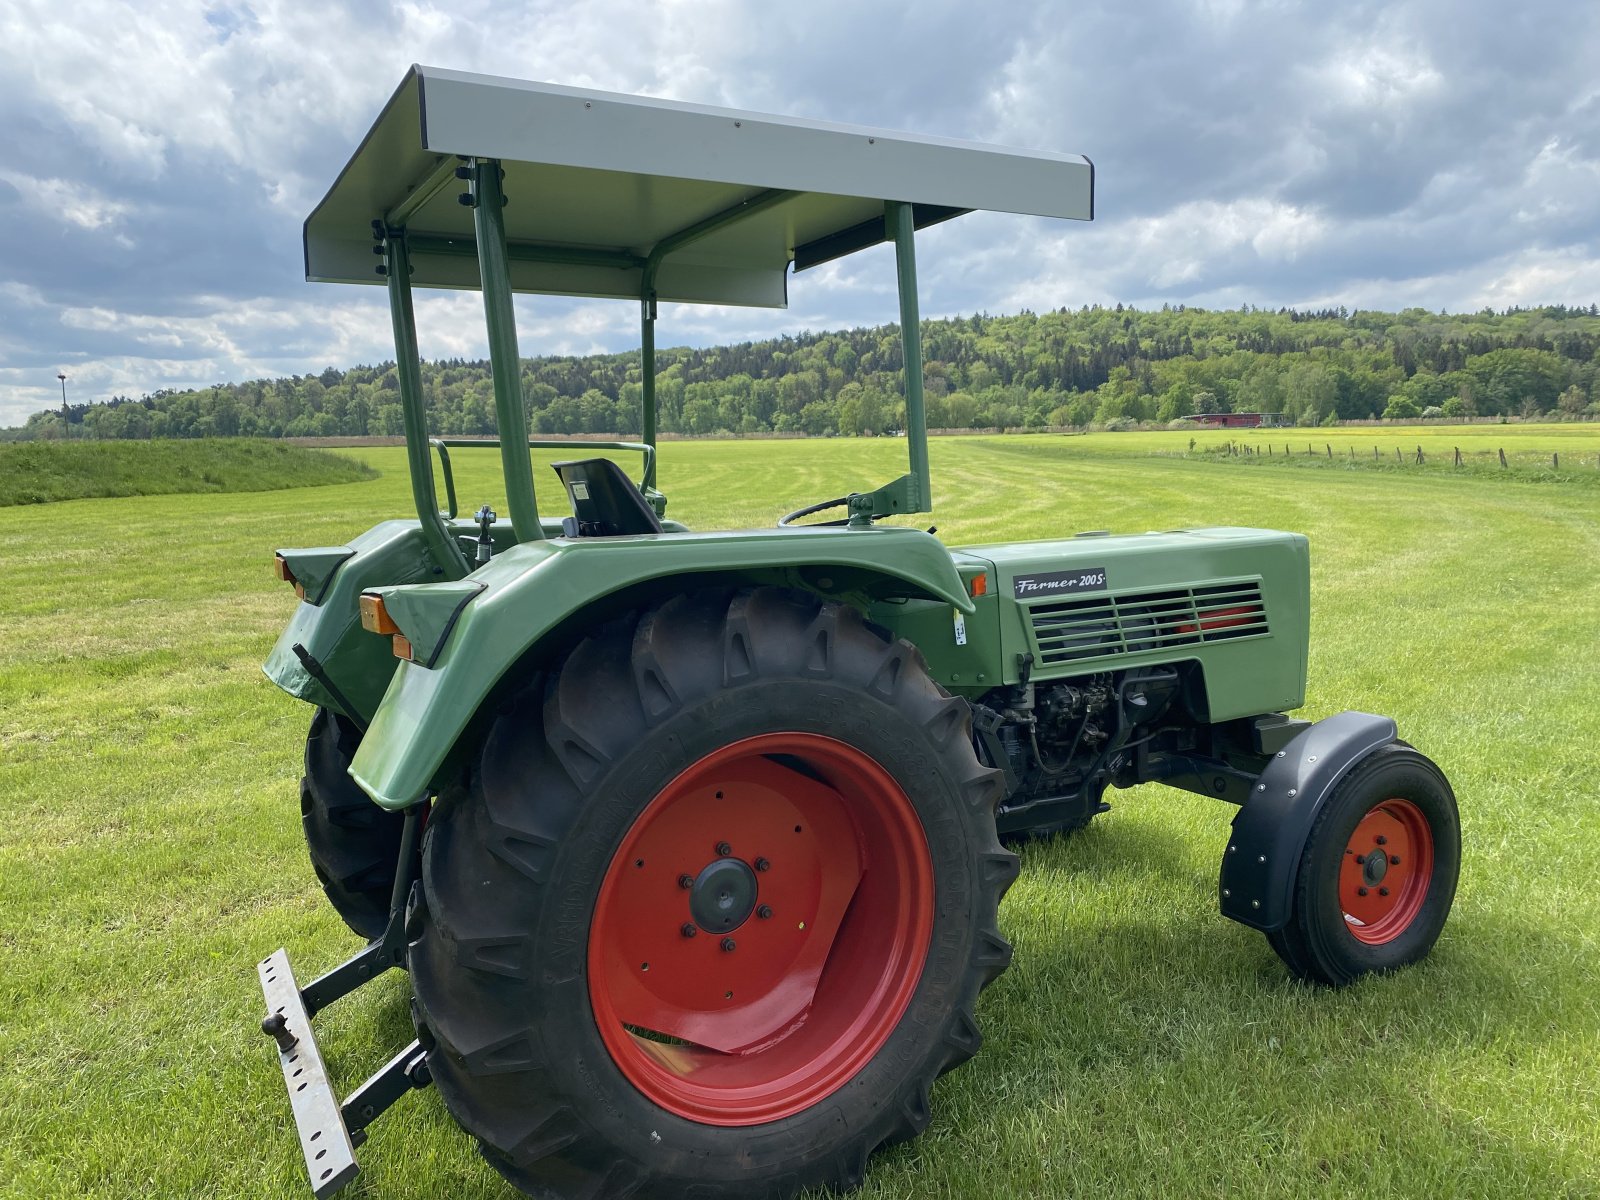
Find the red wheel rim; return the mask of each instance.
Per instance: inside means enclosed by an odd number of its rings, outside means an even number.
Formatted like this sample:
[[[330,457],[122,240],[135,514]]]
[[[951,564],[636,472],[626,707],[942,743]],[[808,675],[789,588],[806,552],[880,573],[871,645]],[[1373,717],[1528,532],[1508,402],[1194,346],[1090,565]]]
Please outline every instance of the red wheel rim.
[[[1372,807],[1357,825],[1346,845],[1339,877],[1339,896],[1347,929],[1358,941],[1376,945],[1392,941],[1407,929],[1423,907],[1432,875],[1434,854],[1431,827],[1421,810],[1411,801],[1392,797]]]
[[[617,1068],[651,1101],[680,1116],[711,1125],[740,1126],[772,1121],[803,1111],[844,1085],[881,1049],[901,1020],[919,981],[931,938],[934,891],[932,862],[921,821],[904,791],[875,759],[836,739],[793,731],[747,738],[704,756],[671,781],[633,822],[602,880],[591,923],[587,961],[590,998],[600,1035]]]

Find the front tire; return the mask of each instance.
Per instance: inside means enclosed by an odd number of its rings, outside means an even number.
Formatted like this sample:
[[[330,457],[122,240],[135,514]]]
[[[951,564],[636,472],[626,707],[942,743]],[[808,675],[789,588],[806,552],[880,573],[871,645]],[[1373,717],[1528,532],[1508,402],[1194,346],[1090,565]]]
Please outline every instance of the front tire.
[[[409,925],[419,1027],[442,1098],[501,1174],[533,1196],[787,1197],[807,1187],[853,1188],[878,1145],[915,1136],[926,1125],[931,1081],[978,1049],[975,996],[1009,964],[1010,948],[996,930],[996,908],[1017,867],[993,833],[999,778],[973,755],[968,708],[931,682],[914,647],[887,639],[846,606],[772,588],[683,596],[588,636],[556,672],[533,681],[492,723],[469,783],[437,804],[426,835],[422,883]]]
[[[1369,973],[1391,971],[1418,961],[1432,950],[1452,906],[1460,863],[1460,823],[1455,797],[1443,773],[1432,761],[1402,742],[1382,747],[1358,763],[1337,785],[1315,821],[1304,847],[1295,884],[1291,917],[1284,929],[1267,935],[1270,944],[1294,974],[1309,981],[1341,987]]]

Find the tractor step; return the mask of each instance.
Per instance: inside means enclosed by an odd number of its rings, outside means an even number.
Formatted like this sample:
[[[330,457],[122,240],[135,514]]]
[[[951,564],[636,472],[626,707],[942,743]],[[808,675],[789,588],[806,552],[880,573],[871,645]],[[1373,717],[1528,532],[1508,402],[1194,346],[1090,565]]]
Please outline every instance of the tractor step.
[[[257,966],[268,1012],[263,1028],[278,1042],[278,1054],[311,1185],[317,1200],[324,1200],[355,1178],[359,1171],[354,1154],[354,1146],[315,1039],[311,1019],[284,949],[280,949]]]

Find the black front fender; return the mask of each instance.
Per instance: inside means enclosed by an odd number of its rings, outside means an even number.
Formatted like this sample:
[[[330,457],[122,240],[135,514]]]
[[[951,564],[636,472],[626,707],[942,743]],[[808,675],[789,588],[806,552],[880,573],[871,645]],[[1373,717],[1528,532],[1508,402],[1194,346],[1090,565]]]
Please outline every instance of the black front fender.
[[[1283,928],[1290,916],[1293,889],[1303,847],[1319,811],[1337,784],[1359,760],[1397,739],[1396,724],[1390,718],[1352,711],[1325,718],[1299,733],[1264,769],[1233,821],[1230,839],[1222,860],[1219,883],[1219,905],[1224,916],[1268,933]]]

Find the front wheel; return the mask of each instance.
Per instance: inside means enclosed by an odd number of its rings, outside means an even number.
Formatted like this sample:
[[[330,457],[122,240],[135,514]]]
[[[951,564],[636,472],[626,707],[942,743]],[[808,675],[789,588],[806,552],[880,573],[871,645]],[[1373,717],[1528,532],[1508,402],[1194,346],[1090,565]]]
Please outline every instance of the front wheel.
[[[1357,764],[1338,784],[1315,820],[1302,852],[1288,925],[1267,937],[1274,949],[1296,975],[1308,980],[1341,987],[1368,973],[1394,970],[1420,960],[1433,948],[1453,903],[1460,861],[1460,825],[1455,797],[1444,775],[1433,762],[1407,745],[1396,743],[1379,749]]]
[[[1010,960],[995,908],[1017,869],[993,832],[999,777],[975,760],[968,708],[933,684],[914,649],[877,633],[852,609],[794,592],[760,590],[686,595],[588,636],[556,672],[533,682],[488,729],[470,786],[443,799],[430,819],[410,953],[420,1031],[442,1099],[502,1174],[532,1195],[786,1197],[808,1187],[854,1187],[875,1147],[922,1131],[932,1080],[976,1051],[975,996]]]

